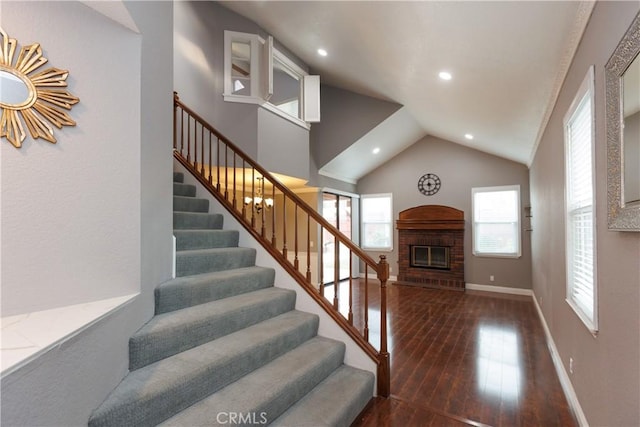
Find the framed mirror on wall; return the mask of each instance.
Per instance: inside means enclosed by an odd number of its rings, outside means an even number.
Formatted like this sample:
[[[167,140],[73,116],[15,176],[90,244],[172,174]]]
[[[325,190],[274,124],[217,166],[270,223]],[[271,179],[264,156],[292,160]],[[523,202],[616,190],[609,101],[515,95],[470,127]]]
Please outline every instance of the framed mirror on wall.
[[[605,66],[606,90],[607,169],[607,186],[608,226],[609,230],[630,231],[640,231],[640,12],[635,18]]]
[[[75,121],[62,109],[71,110],[72,106],[79,102],[79,99],[63,89],[67,86],[68,71],[55,68],[39,69],[48,61],[43,55],[42,48],[38,42],[17,50],[18,40],[10,36],[0,27],[0,138],[6,138],[15,148],[20,148],[26,137],[25,125],[33,139],[41,138],[52,143],[57,143],[51,124],[59,128],[66,126],[75,126]]]

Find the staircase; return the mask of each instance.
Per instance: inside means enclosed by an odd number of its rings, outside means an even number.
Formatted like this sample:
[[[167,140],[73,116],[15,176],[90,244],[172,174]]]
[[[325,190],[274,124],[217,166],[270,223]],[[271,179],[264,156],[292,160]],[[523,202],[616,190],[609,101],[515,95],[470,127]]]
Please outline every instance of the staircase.
[[[154,426],[272,425],[279,426],[349,426],[371,399],[374,387],[374,376],[369,372],[344,365],[345,343],[317,336],[319,317],[295,310],[296,292],[274,287],[275,271],[255,265],[256,250],[238,247],[239,232],[222,229],[222,215],[209,213],[209,201],[195,197],[197,187],[183,183],[184,175],[174,172],[174,233],[177,245],[176,278],[159,286],[155,296],[155,316],[130,338],[130,372],[89,419],[89,427],[114,426]]]

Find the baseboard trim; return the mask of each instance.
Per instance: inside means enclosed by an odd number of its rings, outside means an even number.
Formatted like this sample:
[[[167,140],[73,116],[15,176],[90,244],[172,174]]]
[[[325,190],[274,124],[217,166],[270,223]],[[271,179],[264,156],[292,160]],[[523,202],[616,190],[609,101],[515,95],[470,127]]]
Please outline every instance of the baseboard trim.
[[[533,296],[533,291],[530,289],[514,288],[498,286],[486,285],[476,284],[470,283],[466,283],[466,290],[475,290],[480,291],[501,293],[517,295]]]
[[[390,275],[387,281],[388,284],[391,281],[397,281],[397,276],[392,276]],[[377,280],[377,277],[375,276],[375,272],[371,272],[368,276],[368,278],[373,278]],[[366,274],[361,272],[358,277],[364,279]]]
[[[541,308],[535,295],[532,290],[533,300],[544,330],[545,336],[550,353],[564,393],[573,412],[578,422],[581,427],[589,427],[589,424],[583,411],[571,382],[558,351],[543,314]]]

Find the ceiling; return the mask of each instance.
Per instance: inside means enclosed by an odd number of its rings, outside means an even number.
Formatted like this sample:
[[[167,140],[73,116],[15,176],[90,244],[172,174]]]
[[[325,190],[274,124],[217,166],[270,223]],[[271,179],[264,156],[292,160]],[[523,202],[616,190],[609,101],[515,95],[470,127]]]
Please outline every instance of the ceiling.
[[[395,117],[381,129],[375,129],[324,167],[330,174],[354,181],[427,134],[529,165],[531,161],[593,7],[593,2],[563,1],[354,1],[264,1],[221,1],[225,6],[257,23],[319,74],[323,83],[377,98],[401,104],[400,117]],[[449,71],[454,78],[446,82],[438,78],[439,71]],[[319,56],[316,52],[321,47],[329,51],[326,57]],[[377,155],[369,154],[374,147],[382,148]],[[467,133],[473,134],[473,140],[464,139]],[[354,158],[361,165],[353,169]]]

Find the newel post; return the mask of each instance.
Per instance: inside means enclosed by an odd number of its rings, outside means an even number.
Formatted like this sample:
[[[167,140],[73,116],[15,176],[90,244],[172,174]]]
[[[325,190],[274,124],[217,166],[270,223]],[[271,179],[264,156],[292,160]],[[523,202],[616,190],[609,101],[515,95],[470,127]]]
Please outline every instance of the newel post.
[[[173,117],[173,145],[174,151],[177,147],[177,103],[179,100],[178,94],[175,90],[174,93],[174,97],[173,108],[174,112]]]
[[[380,348],[378,364],[377,387],[379,396],[386,397],[390,396],[390,360],[387,345],[387,291],[386,287],[389,276],[389,267],[385,255],[381,255],[377,273],[380,284],[381,301],[380,310],[380,317],[381,321],[380,328]]]

